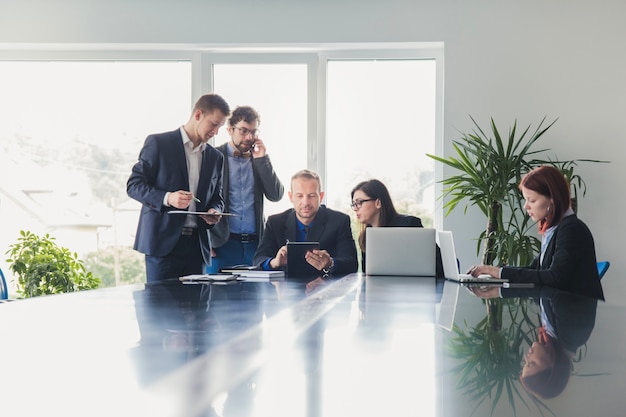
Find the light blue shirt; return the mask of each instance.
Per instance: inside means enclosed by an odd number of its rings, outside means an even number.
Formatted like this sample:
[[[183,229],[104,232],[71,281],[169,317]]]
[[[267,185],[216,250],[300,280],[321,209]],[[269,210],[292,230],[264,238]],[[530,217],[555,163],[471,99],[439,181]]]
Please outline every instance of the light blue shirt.
[[[540,264],[543,264],[543,260],[545,252],[550,241],[555,231],[559,224],[551,227],[545,231],[542,237],[541,247],[541,251]],[[569,207],[564,214],[563,217],[564,218],[570,215],[574,214],[573,210]]]
[[[234,150],[229,142],[228,147],[229,191],[229,212],[237,215],[229,218],[230,233],[245,234],[252,234],[256,233],[254,202],[254,179],[252,167],[252,158],[233,157]]]

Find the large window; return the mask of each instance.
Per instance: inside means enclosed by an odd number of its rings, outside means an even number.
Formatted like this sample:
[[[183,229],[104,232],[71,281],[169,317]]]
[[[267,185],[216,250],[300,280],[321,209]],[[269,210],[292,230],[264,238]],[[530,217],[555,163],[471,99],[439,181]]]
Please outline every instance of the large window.
[[[328,205],[348,211],[350,202],[350,191],[358,182],[375,178],[380,180],[387,186],[398,211],[421,217],[425,225],[431,227],[435,203],[434,198],[434,162],[425,154],[435,152],[436,63],[434,59],[426,60],[332,60],[328,61],[326,107],[326,164]]]
[[[191,95],[191,62],[71,61],[0,61],[0,111],[3,121],[0,126],[0,252],[4,254],[10,244],[15,243],[21,229],[40,234],[49,233],[58,243],[88,260],[88,266],[107,286],[145,280],[142,257],[131,249],[137,225],[139,204],[129,200],[126,194],[126,181],[144,140],[148,134],[176,129],[189,118]],[[5,263],[1,269],[8,271]]]
[[[274,168],[284,185],[288,188],[290,177],[294,172],[307,167],[307,74],[308,68],[306,64],[214,64],[213,69],[213,79],[214,91],[224,97],[229,103],[232,109],[241,105],[250,105],[259,112],[261,119],[259,127],[261,131],[260,138],[264,141]],[[265,216],[285,210],[291,205],[286,194],[281,202],[265,202]],[[218,145],[230,140],[226,129],[222,129],[215,139],[215,144]]]
[[[0,110],[3,122],[0,126],[0,252],[4,254],[22,230],[52,234],[60,244],[78,253],[107,285],[145,281],[142,257],[131,249],[137,223],[139,204],[126,196],[126,181],[146,135],[175,129],[187,121],[193,103],[199,95],[213,90],[224,97],[232,107],[250,105],[258,110],[262,119],[260,127],[275,169],[288,190],[291,174],[306,167],[321,173],[327,206],[349,213],[349,192],[358,181],[374,177],[386,182],[400,211],[421,216],[426,225],[437,224],[433,187],[437,179],[426,153],[441,152],[442,47],[405,44],[370,50],[366,45],[312,46],[204,52],[186,49],[179,51],[22,51],[13,59],[7,51],[0,52]],[[267,204],[266,215],[291,207],[286,194],[281,202]],[[213,142],[217,146],[229,139],[224,128]],[[3,258],[0,267],[9,275]]]

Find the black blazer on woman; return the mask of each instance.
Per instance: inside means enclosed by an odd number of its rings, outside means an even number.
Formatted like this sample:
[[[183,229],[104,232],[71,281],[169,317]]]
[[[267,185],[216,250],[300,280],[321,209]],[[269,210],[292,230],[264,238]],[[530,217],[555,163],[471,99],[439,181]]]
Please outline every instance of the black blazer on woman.
[[[503,267],[500,278],[507,279],[511,282],[530,282],[572,292],[578,294],[604,300],[604,296],[598,273],[593,236],[586,225],[573,214],[562,219],[558,225],[545,251],[543,262],[540,262],[540,256],[536,257],[528,267]]]

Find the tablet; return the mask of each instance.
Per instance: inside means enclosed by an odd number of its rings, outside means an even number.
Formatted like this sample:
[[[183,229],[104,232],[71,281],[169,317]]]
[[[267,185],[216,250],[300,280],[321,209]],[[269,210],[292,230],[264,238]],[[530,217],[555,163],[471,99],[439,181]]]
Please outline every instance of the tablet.
[[[287,242],[287,277],[315,277],[323,274],[316,269],[306,261],[305,257],[306,253],[319,248],[319,242]]]

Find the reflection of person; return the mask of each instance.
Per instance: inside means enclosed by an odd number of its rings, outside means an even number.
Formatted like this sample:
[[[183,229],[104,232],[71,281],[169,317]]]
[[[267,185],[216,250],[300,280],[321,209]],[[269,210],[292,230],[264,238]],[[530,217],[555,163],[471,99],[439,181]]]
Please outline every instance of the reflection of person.
[[[551,287],[538,287],[526,289],[514,288],[504,288],[493,286],[485,287],[475,286],[468,289],[479,297],[485,299],[497,297],[510,298],[523,298],[532,297],[538,301],[541,314],[541,326],[537,331],[537,340],[533,342],[524,359],[524,364],[519,377],[520,381],[527,391],[536,396],[545,399],[555,397],[563,392],[568,382],[572,366],[572,359],[579,347],[583,345],[589,339],[595,324],[597,304],[598,299],[555,289]]]
[[[224,155],[223,191],[225,202],[224,211],[237,215],[233,217],[224,217],[210,232],[214,255],[211,266],[207,266],[207,273],[217,273],[220,267],[239,265],[251,265],[259,241],[262,237],[264,222],[263,205],[264,197],[271,201],[278,201],[283,197],[284,187],[274,171],[263,140],[258,136],[259,115],[252,107],[242,106],[233,111],[228,123],[228,130],[231,140],[216,148]]]
[[[142,204],[134,248],[145,255],[147,281],[151,282],[185,275],[202,273],[204,262],[210,263],[211,243],[207,230],[220,220],[220,216],[168,215],[170,210],[184,210],[217,213],[223,210],[222,183],[223,155],[206,143],[216,134],[230,112],[228,104],[217,94],[206,94],[196,102],[189,120],[177,130],[148,136],[140,153],[138,162],[134,166],[127,183],[127,194]]]
[[[218,326],[208,307],[210,293],[199,285],[186,285],[176,281],[160,281],[151,284],[147,284],[144,289],[133,292],[133,296],[140,339],[136,348],[131,350],[133,361],[138,367],[137,377],[142,384],[148,385],[181,366],[206,349],[203,334]]]
[[[366,252],[366,228],[371,227],[423,227],[422,223],[420,218],[414,216],[399,214],[395,208],[387,188],[382,182],[376,179],[361,182],[354,187],[351,193],[351,206],[356,213],[356,216],[361,225],[361,230],[358,237],[358,243],[362,252],[362,260],[361,269],[365,272]],[[436,272],[438,277],[443,277],[443,270],[439,248],[437,246],[437,268]]]
[[[578,348],[588,340],[595,324],[597,300],[562,292],[556,292],[547,297],[543,294],[540,299],[542,327],[538,329],[538,338],[529,349],[525,357],[525,362],[520,377],[523,386],[531,393],[541,398],[552,398],[562,393],[568,383],[572,364],[572,359]]]
[[[337,275],[356,272],[358,268],[356,249],[350,226],[350,219],[347,215],[330,209],[321,204],[324,194],[321,190],[321,184],[319,176],[315,172],[308,170],[301,170],[291,177],[291,189],[288,194],[294,208],[269,217],[267,221],[265,231],[254,258],[254,264],[262,266],[265,270],[274,269],[285,269],[287,262],[287,252],[286,241],[315,241],[320,243],[320,249],[309,252],[306,256],[306,261],[316,269],[326,274],[331,273]]]
[[[570,206],[570,187],[562,173],[556,168],[549,166],[541,166],[527,173],[522,179],[519,186],[525,200],[524,208],[532,219],[537,222],[542,236],[541,252],[528,267],[513,267],[509,266],[499,267],[484,265],[472,267],[468,272],[472,275],[487,274],[497,278],[507,279],[511,282],[528,282],[545,285],[596,298],[604,299],[603,293],[598,274],[593,236],[585,224],[577,218]]]

